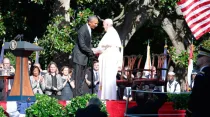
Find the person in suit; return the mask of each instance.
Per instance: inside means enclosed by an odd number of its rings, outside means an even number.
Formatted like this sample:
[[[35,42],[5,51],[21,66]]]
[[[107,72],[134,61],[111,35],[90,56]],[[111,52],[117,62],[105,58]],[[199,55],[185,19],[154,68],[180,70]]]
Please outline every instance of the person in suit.
[[[102,105],[101,101],[97,98],[91,98],[88,103],[86,108],[81,108],[77,110],[75,115],[77,115],[74,117],[107,117],[107,114],[103,112],[101,112],[101,105]]]
[[[191,91],[193,89],[194,83],[195,78],[197,74],[198,73],[194,71],[193,73],[192,71],[191,78],[191,82],[189,87],[190,89],[189,90]]]
[[[87,24],[85,24],[79,29],[78,33],[78,37],[76,41],[74,49],[73,48],[72,58],[74,66],[73,69],[74,69],[73,74],[73,78],[75,81],[75,85],[74,96],[79,96],[83,94],[82,90],[82,84],[84,80],[85,76],[85,72],[87,64],[89,58],[94,56],[94,54],[92,50],[91,49],[91,36],[92,38],[91,31],[92,33],[91,29],[95,29],[98,25],[98,18],[95,16],[90,16],[88,19],[88,20]]]
[[[194,84],[191,95],[190,96],[189,102],[189,106],[188,110],[191,112],[193,117],[207,117],[205,116],[209,115],[209,108],[207,108],[210,104],[210,94],[209,89],[210,91],[210,84],[209,86],[210,80],[210,50],[208,50],[200,46],[199,49],[197,58],[197,62],[196,65],[198,66],[199,70],[195,78]]]
[[[84,80],[83,85],[82,87],[84,88],[82,88],[84,92],[84,94],[89,93],[91,93],[92,91],[92,81],[91,83],[92,79],[92,72],[93,74],[93,84],[94,82],[93,86],[93,93],[97,94],[98,93],[99,79],[99,63],[98,61],[94,61],[93,64],[93,72],[91,71],[92,69],[88,69],[86,70],[85,81]]]
[[[15,69],[10,63],[10,59],[8,58],[4,58],[3,61],[3,70],[5,70],[4,75],[10,75],[15,73]],[[14,80],[15,79],[8,79],[7,89],[7,93],[5,88],[3,92],[5,93],[5,91],[7,95],[9,95],[12,88],[12,87]],[[5,82],[4,85],[6,85]],[[5,95],[4,98],[6,97]]]

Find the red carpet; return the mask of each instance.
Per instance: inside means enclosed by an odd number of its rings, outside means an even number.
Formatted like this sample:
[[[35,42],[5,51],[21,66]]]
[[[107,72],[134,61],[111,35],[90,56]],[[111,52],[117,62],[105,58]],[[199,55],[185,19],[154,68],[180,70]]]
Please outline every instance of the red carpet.
[[[124,117],[125,110],[126,106],[126,101],[106,101],[106,104],[107,110],[110,116],[108,117]],[[136,102],[134,101],[130,101],[132,102],[129,102],[128,108],[135,106],[136,106]]]

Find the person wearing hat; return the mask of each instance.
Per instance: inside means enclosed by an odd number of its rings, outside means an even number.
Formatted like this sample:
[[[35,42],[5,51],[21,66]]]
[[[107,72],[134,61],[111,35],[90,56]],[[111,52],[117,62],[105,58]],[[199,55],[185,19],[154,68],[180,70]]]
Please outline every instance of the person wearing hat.
[[[189,87],[190,89],[189,90],[191,91],[194,85],[195,76],[197,75],[197,71],[196,73],[195,71],[191,73],[191,82]]]
[[[173,72],[168,72],[168,77],[167,88],[167,92],[174,93],[180,93],[180,84],[176,81],[174,77],[175,75],[175,73]]]
[[[193,117],[205,117],[209,116],[209,108],[208,108],[210,104],[210,68],[210,50],[208,50],[200,46],[199,49],[197,58],[197,62],[196,64],[199,68],[200,72],[196,75],[194,82],[194,84],[191,95],[190,94],[189,105],[188,109],[190,113],[191,112]]]

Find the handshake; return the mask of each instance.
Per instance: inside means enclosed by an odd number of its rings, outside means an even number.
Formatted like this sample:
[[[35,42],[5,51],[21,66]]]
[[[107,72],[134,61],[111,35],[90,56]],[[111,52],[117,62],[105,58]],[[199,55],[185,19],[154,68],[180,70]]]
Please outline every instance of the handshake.
[[[103,49],[101,48],[92,48],[93,53],[96,54],[101,54],[103,51]]]

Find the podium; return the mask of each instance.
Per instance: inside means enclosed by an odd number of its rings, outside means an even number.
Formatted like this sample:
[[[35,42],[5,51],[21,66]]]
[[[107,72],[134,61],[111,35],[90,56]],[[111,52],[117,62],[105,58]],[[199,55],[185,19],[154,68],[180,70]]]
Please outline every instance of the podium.
[[[43,50],[43,48],[25,41],[17,41],[12,40],[11,42],[6,42],[5,45],[5,50],[11,50],[11,51],[16,57],[16,64],[14,80],[9,96],[7,97],[7,101],[35,101],[35,97],[32,89],[29,77],[28,64],[28,58],[32,53],[34,51],[38,51]]]

